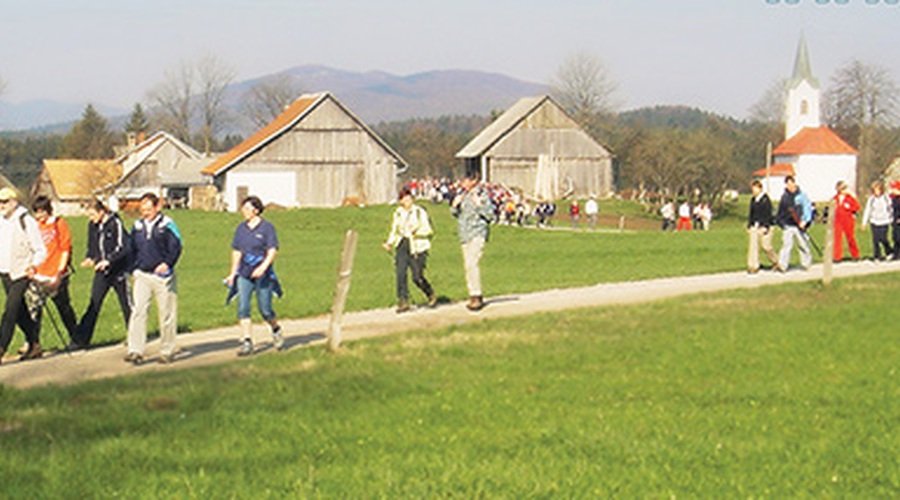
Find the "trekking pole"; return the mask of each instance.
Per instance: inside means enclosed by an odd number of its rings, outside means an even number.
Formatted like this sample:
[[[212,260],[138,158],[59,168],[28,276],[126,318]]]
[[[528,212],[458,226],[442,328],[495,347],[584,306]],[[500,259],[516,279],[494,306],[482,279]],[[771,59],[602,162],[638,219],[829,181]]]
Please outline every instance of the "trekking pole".
[[[63,347],[63,350],[71,357],[71,352],[68,347],[67,343],[62,335],[57,322],[50,309],[45,302],[44,307],[44,311],[49,319],[54,330]]]
[[[823,257],[823,253],[821,249],[809,233],[804,230],[801,231],[805,238],[810,244],[816,252],[820,258]]]

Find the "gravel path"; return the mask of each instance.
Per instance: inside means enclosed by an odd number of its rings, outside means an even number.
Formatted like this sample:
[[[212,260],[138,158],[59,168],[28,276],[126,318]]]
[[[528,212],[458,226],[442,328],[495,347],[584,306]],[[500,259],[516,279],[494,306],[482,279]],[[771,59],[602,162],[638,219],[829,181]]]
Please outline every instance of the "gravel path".
[[[807,271],[793,271],[783,274],[765,271],[753,276],[738,272],[615,283],[488,298],[488,307],[477,313],[468,312],[462,303],[446,304],[434,309],[422,308],[400,315],[387,308],[345,314],[342,331],[344,342],[413,330],[433,329],[491,319],[587,307],[643,303],[691,294],[758,287],[782,283],[821,280],[822,269],[819,263]],[[155,340],[148,344],[146,362],[138,367],[124,362],[125,349],[123,345],[100,347],[85,351],[46,354],[42,360],[19,362],[9,355],[0,366],[0,384],[21,388],[28,388],[48,384],[59,385],[146,372],[182,369],[234,361],[240,330],[235,326],[191,333],[179,336],[180,351],[174,363],[165,365],[156,362],[159,341]],[[325,343],[329,318],[326,314],[318,317],[281,321],[286,337],[285,348],[294,349]],[[900,271],[900,262],[881,263],[860,262],[840,264],[834,267],[834,278]],[[256,325],[254,333],[258,343],[258,356],[271,354],[270,336],[266,327]]]

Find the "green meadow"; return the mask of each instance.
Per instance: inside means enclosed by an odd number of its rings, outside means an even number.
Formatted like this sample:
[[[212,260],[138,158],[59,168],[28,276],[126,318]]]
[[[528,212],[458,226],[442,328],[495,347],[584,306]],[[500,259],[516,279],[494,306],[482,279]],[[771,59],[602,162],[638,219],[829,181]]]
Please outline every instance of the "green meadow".
[[[900,284],[896,274],[835,281],[828,289],[811,282],[695,296],[636,306],[604,307],[493,321],[351,343],[336,354],[315,346],[202,369],[183,370],[24,391],[0,386],[0,465],[8,471],[0,485],[0,497],[58,498],[135,497],[139,498],[478,497],[892,497],[900,494],[898,353],[893,317]],[[704,233],[538,231],[508,227],[496,227],[482,266],[489,295],[617,281],[743,269],[743,204]],[[268,213],[278,228],[283,250],[276,265],[289,293],[276,306],[282,316],[299,317],[328,311],[343,231],[351,226],[361,231],[349,309],[383,308],[394,303],[391,261],[378,246],[387,228],[389,207]],[[234,215],[173,212],[188,245],[179,272],[181,327],[186,332],[234,322],[234,310],[222,305],[231,231],[238,220]],[[438,231],[428,270],[440,295],[457,301],[465,295],[459,251],[446,206],[428,206]],[[101,320],[103,341],[116,342],[125,336],[112,297]],[[80,271],[74,284],[85,292],[90,274]]]

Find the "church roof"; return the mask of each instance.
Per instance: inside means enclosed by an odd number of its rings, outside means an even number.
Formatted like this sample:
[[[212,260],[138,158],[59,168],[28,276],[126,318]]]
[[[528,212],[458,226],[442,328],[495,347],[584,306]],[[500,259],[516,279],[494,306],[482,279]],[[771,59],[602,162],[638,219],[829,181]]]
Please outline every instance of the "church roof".
[[[795,59],[794,70],[792,77],[788,82],[788,88],[794,88],[806,79],[815,89],[820,87],[818,80],[812,74],[810,59],[805,39],[805,36],[801,35]]]
[[[775,163],[769,169],[769,175],[776,177],[794,176],[795,174],[794,166],[792,164],[784,163]],[[762,168],[752,173],[752,177],[765,177],[767,174],[767,168]]]
[[[846,154],[856,155],[857,151],[826,126],[805,128],[775,148],[772,155],[789,155],[812,154],[837,155]]]

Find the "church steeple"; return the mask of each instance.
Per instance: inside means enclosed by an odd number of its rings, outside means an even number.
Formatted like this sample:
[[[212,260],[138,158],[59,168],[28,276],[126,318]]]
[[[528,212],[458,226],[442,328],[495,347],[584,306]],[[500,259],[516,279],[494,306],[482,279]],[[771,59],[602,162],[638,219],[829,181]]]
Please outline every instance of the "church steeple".
[[[793,75],[788,84],[788,88],[794,88],[804,80],[809,82],[811,86],[817,89],[819,88],[819,83],[812,73],[810,59],[806,42],[805,37],[802,33],[799,42],[795,59]]]
[[[793,76],[789,79],[787,86],[785,117],[785,139],[789,139],[804,128],[813,128],[821,126],[820,111],[820,88],[819,83],[812,73],[809,54],[806,43],[805,36],[801,35],[795,59]]]

